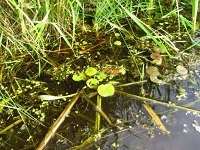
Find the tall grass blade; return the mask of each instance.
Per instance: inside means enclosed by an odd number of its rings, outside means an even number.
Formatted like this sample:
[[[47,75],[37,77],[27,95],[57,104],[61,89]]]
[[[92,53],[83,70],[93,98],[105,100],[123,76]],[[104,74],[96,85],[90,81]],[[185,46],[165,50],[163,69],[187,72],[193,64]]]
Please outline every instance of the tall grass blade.
[[[50,11],[49,9],[42,21],[39,21],[37,22],[38,24],[34,26],[33,27],[30,31],[32,33],[37,33],[36,38],[35,36],[35,41],[39,41],[38,40],[43,38],[42,34],[44,31],[46,23],[47,25],[47,21]]]
[[[151,37],[152,40],[165,51],[168,55],[168,56],[172,57],[170,53],[168,52],[166,47],[165,46],[162,42],[157,40],[154,36],[149,30],[153,31],[152,30],[152,29],[145,24],[133,14],[127,9],[125,8],[120,4],[122,8],[127,14],[129,16],[130,16],[133,21],[147,34],[147,36]]]
[[[197,26],[196,28],[196,24],[198,9],[198,4],[199,0],[192,0],[192,13],[193,27],[193,33],[195,33]]]
[[[67,38],[65,34],[61,31],[61,29],[57,23],[51,23],[56,29],[64,40],[71,49],[72,49],[72,46],[70,42]],[[68,32],[68,35],[71,36],[69,37],[73,39],[71,40],[75,40],[73,36],[72,37]],[[63,28],[63,30],[64,30],[64,29]],[[67,31],[66,30],[66,32],[67,32]],[[75,52],[74,53],[75,55]]]

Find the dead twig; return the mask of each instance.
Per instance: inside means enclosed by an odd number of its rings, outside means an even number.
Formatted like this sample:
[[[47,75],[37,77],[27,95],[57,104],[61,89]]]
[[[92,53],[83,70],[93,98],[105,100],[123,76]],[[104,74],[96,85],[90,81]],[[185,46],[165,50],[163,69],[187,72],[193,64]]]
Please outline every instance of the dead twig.
[[[78,99],[82,93],[82,89],[81,91],[79,91],[75,97],[69,102],[63,111],[52,126],[51,126],[49,130],[45,136],[43,140],[42,140],[37,148],[37,150],[43,150],[44,148],[52,137],[53,137],[55,133],[59,127],[65,119],[65,117],[67,117],[69,115],[70,111]]]

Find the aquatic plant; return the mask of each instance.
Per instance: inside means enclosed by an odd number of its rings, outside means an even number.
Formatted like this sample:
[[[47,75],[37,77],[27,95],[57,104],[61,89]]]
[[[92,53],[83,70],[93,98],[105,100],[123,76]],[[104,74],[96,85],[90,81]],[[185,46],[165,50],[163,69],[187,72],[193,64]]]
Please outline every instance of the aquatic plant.
[[[150,74],[150,80],[155,83],[159,83],[157,84],[163,83],[163,81],[159,79],[158,78],[158,77],[160,74],[157,67],[153,66],[150,66],[146,68],[146,72],[149,76]],[[159,59],[161,58],[159,57],[158,57]]]
[[[116,93],[116,89],[125,86],[118,83],[132,81],[128,85],[144,83],[140,81],[148,78],[153,82],[158,84],[162,82],[160,76],[164,80],[163,70],[175,72],[182,76],[189,73],[186,62],[180,62],[178,66],[175,61],[185,61],[179,59],[183,53],[198,45],[198,44],[189,45],[189,40],[193,41],[191,31],[194,33],[198,26],[197,13],[198,15],[198,0],[181,2],[177,1],[157,1],[153,0],[147,1],[132,1],[106,0],[102,1],[96,0],[59,0],[55,1],[49,0],[34,0],[30,1],[26,0],[7,0],[0,2],[0,10],[1,14],[0,19],[0,85],[0,98],[1,134],[7,134],[0,139],[2,149],[13,149],[12,142],[16,140],[19,144],[14,149],[24,149],[20,146],[30,145],[29,149],[34,149],[41,137],[44,131],[43,128],[48,129],[55,116],[60,112],[63,107],[76,93],[70,94],[79,87],[79,83],[83,83],[73,81],[85,81],[84,83],[87,90],[86,96],[98,92],[98,97],[97,105],[91,105],[97,110],[95,124],[96,124],[95,131],[101,131],[99,114],[105,118],[110,126],[114,125],[103,112],[100,106],[102,98],[111,96]],[[72,115],[85,118],[93,123],[93,119],[78,113],[74,115],[72,110]],[[88,129],[83,135],[92,135]],[[81,105],[74,107],[79,112]],[[175,68],[169,68],[168,63]],[[78,138],[76,142],[72,141],[70,146],[77,142]],[[86,102],[91,103],[88,98]],[[135,82],[136,78],[140,80]],[[117,86],[113,84],[118,82]],[[20,132],[17,131],[20,126]],[[145,91],[140,93],[146,94]]]
[[[88,67],[85,71],[85,73],[86,75],[91,77],[92,76],[96,75],[98,71],[97,70],[96,68],[92,67]]]
[[[115,91],[115,89],[113,85],[111,84],[102,84],[98,86],[97,90],[100,96],[101,95],[103,97],[108,97],[113,95]]]
[[[75,81],[79,81],[84,80],[86,81],[87,88],[88,87],[91,89],[97,89],[99,95],[103,97],[108,97],[113,95],[115,90],[114,86],[110,83],[104,84],[99,84],[101,83],[105,80],[107,80],[108,83],[110,77],[113,78],[113,75],[111,76],[108,74],[112,72],[112,70],[103,69],[105,70],[103,70],[104,72],[101,71],[99,71],[94,67],[88,67],[84,70],[86,71],[81,71],[81,73],[72,75],[72,79]],[[114,76],[118,75],[119,74],[125,74],[125,70],[121,67],[118,68],[118,74],[117,72]],[[105,72],[106,72],[107,73],[103,73]]]

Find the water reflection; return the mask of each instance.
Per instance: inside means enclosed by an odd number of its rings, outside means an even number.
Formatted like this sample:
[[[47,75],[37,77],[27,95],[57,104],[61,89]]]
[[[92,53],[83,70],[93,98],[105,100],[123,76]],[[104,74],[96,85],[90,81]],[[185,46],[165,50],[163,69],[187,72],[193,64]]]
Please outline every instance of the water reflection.
[[[175,149],[188,150],[195,150],[199,149],[200,145],[199,138],[200,140],[200,115],[182,110],[177,111],[172,108],[164,106],[158,105],[151,105],[155,112],[159,114],[159,116],[162,120],[166,127],[170,132],[170,136],[163,134],[160,129],[154,129],[155,125],[151,121],[149,118],[149,114],[142,108],[141,103],[132,99],[127,100],[126,98],[122,97],[114,97],[116,103],[112,103],[113,98],[112,96],[112,100],[108,101],[113,106],[109,108],[111,109],[106,109],[108,114],[114,114],[110,116],[115,122],[120,118],[122,122],[125,122],[122,127],[115,132],[111,132],[107,140],[101,147],[101,148],[106,150],[113,149],[125,150],[129,149],[140,150],[171,150]],[[149,97],[163,101],[167,102],[171,101],[179,105],[184,105],[191,104],[187,106],[200,111],[200,87],[199,66],[193,66],[193,72],[190,73],[186,79],[187,80],[173,81],[166,85],[154,86],[153,88],[148,84],[144,85],[145,90],[149,90]],[[139,93],[140,86],[135,86],[133,87],[129,87],[122,89],[128,93]],[[185,89],[185,94],[181,93],[179,89]],[[153,130],[154,135],[152,136],[148,134]],[[147,126],[143,126],[144,123]]]

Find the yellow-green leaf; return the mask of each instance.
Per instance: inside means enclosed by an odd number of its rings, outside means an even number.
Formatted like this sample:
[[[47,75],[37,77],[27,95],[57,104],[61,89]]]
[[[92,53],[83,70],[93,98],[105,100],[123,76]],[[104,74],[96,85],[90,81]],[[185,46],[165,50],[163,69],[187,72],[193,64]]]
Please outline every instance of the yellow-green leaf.
[[[2,113],[3,109],[4,108],[6,103],[11,99],[9,98],[4,98],[6,99],[2,99],[0,102],[0,113]]]
[[[86,82],[86,84],[89,88],[96,89],[99,83],[99,80],[92,78],[90,80],[89,78]]]
[[[111,84],[101,84],[100,87],[99,85],[97,90],[100,96],[101,95],[103,97],[108,97],[113,95],[115,91],[115,89],[113,85]]]
[[[85,74],[89,76],[95,76],[93,75],[97,74],[97,69],[93,67],[89,67],[85,70]]]

